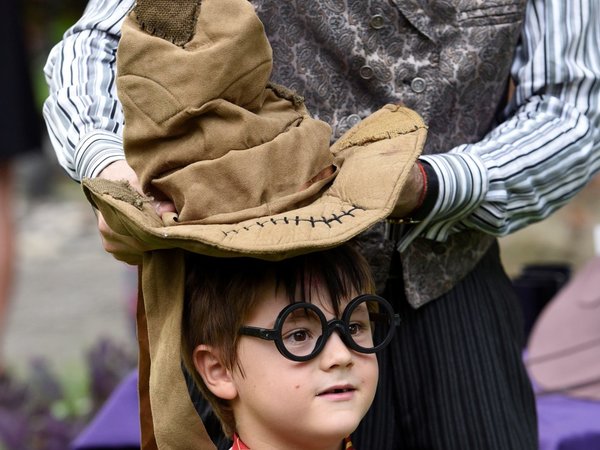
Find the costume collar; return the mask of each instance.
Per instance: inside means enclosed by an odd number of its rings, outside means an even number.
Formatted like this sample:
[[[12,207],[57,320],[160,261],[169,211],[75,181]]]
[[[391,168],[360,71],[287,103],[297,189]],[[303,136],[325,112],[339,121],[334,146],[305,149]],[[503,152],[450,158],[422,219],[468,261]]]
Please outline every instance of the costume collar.
[[[233,442],[232,449],[230,450],[250,450],[241,440],[237,434],[233,434]]]

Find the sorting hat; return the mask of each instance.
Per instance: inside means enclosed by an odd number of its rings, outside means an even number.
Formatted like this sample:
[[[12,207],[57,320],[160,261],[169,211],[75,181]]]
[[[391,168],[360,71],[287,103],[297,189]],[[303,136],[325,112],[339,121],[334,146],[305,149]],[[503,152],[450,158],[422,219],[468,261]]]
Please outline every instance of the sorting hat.
[[[539,387],[542,393],[559,393],[583,399],[600,400],[600,257],[596,257],[576,273],[571,280],[551,301],[544,309],[538,318],[532,330],[528,344],[527,366],[532,378]]]
[[[331,127],[311,117],[300,96],[283,87],[269,83],[273,56],[262,25],[248,0],[207,0],[201,1],[139,0],[133,12],[125,20],[117,55],[117,85],[125,116],[124,143],[126,158],[139,177],[143,190],[154,198],[172,199],[178,213],[157,216],[147,197],[136,192],[127,183],[95,179],[85,179],[82,184],[89,201],[100,210],[112,230],[138,238],[147,248],[140,271],[140,296],[138,316],[138,338],[140,345],[140,391],[142,448],[203,449],[213,447],[190,401],[181,369],[180,328],[183,300],[184,250],[219,257],[249,256],[275,260],[342,244],[390,214],[426,139],[426,126],[414,111],[398,105],[387,105],[364,120],[331,145]]]

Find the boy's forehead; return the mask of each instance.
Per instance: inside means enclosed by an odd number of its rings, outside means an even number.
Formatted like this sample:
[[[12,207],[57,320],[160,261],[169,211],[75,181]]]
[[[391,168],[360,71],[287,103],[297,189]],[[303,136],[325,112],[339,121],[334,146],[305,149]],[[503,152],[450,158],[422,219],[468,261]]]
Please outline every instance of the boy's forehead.
[[[302,279],[300,274],[297,276],[293,285],[293,293],[284,280],[277,278],[275,274],[269,274],[259,286],[257,293],[260,297],[256,300],[275,299],[284,300],[286,304],[298,302],[309,302],[330,299],[330,294],[327,285],[322,277],[317,274],[311,274],[305,274]]]
[[[332,296],[326,283],[323,278],[313,275],[304,277],[303,283],[297,280],[294,294],[288,292],[284,283],[278,282],[274,276],[269,276],[257,291],[254,304],[254,309],[264,307],[264,303],[268,302],[272,305],[277,305],[280,310],[292,303],[305,302],[314,304],[325,311],[330,312],[334,309],[332,303]],[[348,298],[340,298],[340,306],[342,307],[358,294],[353,289]]]

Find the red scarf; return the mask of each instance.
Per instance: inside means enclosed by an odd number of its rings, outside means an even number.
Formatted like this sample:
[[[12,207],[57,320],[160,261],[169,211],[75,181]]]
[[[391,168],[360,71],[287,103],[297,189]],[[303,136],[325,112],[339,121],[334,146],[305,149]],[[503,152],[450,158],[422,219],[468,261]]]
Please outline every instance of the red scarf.
[[[245,445],[241,440],[237,434],[233,434],[233,443],[232,450],[250,450],[250,448]],[[343,446],[343,450],[356,450],[351,441],[349,437],[345,437],[347,438],[344,438]]]

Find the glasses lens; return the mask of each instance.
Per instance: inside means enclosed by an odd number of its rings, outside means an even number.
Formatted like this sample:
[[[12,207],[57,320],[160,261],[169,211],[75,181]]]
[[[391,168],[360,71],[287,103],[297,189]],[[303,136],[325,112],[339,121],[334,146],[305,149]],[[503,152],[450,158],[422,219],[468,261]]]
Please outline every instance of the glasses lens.
[[[393,331],[392,327],[393,321],[393,317],[391,312],[377,297],[369,297],[364,300],[356,304],[349,315],[348,324],[348,331],[350,336],[356,345],[362,349],[367,350],[376,350],[388,340]]]
[[[298,308],[290,312],[283,320],[281,330],[282,341],[287,351],[293,355],[301,357],[309,355],[313,352],[319,340],[323,333],[323,324],[318,314],[312,308]]]

